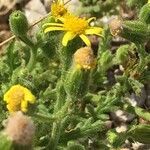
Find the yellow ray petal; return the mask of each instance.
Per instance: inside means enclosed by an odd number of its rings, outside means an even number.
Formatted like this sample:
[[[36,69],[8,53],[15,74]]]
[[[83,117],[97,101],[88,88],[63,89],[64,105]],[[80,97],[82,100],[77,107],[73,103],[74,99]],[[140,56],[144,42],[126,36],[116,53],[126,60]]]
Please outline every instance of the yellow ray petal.
[[[26,101],[22,101],[21,106],[21,110],[25,112],[26,112],[28,106],[28,102]]]
[[[62,28],[63,24],[59,23],[44,23],[46,24],[42,25],[43,28],[47,26],[61,26]]]
[[[89,23],[94,20],[96,20],[96,18],[94,17],[92,17],[87,20],[88,22]]]
[[[52,31],[63,31],[65,29],[61,27],[46,27],[48,28],[44,29],[44,33],[46,33]]]
[[[56,18],[63,23],[64,23],[65,19],[64,17],[58,17],[60,18]]]
[[[14,112],[14,111],[10,106],[9,104],[6,106],[9,111],[10,112]]]
[[[78,36],[80,36],[80,37],[84,42],[87,46],[91,47],[91,44],[89,39],[83,34],[82,34]]]
[[[4,102],[5,100],[8,104],[10,100],[9,96],[9,93],[6,93],[4,96]]]
[[[24,101],[26,101],[30,103],[34,103],[36,98],[35,97],[28,89],[24,88],[24,93],[25,93],[24,97]]]
[[[93,27],[85,30],[85,34],[89,35],[90,34],[94,34],[100,36],[102,35],[99,33],[102,33],[103,29],[99,27]]]
[[[62,43],[63,46],[67,46],[68,41],[72,40],[76,35],[72,32],[67,32],[64,36],[62,42]]]

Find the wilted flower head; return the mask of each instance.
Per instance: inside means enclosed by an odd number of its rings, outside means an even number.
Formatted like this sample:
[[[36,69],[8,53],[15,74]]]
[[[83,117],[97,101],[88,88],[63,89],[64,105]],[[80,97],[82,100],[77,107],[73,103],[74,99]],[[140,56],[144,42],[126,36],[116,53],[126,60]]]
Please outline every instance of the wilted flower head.
[[[65,7],[64,4],[65,6],[64,1],[65,0],[55,0],[51,5],[51,12],[52,16],[56,17],[57,18],[62,17],[68,13],[68,11]]]
[[[20,85],[15,85],[13,86],[5,93],[4,97],[4,101],[6,101],[7,105],[7,109],[11,112],[19,111],[20,110],[24,112],[28,111],[27,110],[28,105],[28,101],[30,103],[34,103],[35,101],[35,96],[26,88]]]
[[[109,24],[111,34],[114,36],[116,36],[121,32],[122,28],[122,21],[118,19],[113,19]]]
[[[90,47],[91,45],[90,41],[86,35],[93,35],[101,36],[102,34],[103,29],[100,27],[92,27],[88,24],[95,18],[91,18],[87,20],[84,18],[80,18],[71,14],[69,14],[61,18],[57,18],[62,22],[58,23],[45,23],[43,26],[44,30],[44,34],[45,33],[52,31],[64,31],[66,32],[63,38],[62,43],[63,46],[67,46],[68,42],[77,36],[79,36],[83,41],[86,45]]]
[[[95,60],[93,52],[91,48],[89,47],[83,47],[85,48],[81,48],[76,51],[74,55],[74,65],[80,68],[86,69],[90,69],[94,68],[96,64],[96,60]]]
[[[7,124],[6,122],[4,133],[15,143],[21,145],[31,145],[34,133],[35,133],[35,127],[33,122],[30,117],[28,117],[24,115],[23,114],[23,113],[19,111],[19,112],[12,113],[8,119],[7,120]]]

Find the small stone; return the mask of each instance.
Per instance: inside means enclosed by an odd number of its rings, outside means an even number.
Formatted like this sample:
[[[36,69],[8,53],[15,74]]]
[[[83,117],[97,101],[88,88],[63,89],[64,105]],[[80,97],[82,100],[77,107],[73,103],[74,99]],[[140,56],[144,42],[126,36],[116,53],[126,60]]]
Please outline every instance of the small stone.
[[[126,112],[121,110],[117,110],[116,112],[111,112],[111,115],[110,113],[112,120],[114,120],[115,122],[122,123],[131,122],[133,120],[135,116],[132,114],[130,114]]]
[[[137,142],[133,143],[132,144],[132,149],[135,150],[150,150],[150,144],[145,144]]]
[[[146,99],[146,93],[144,88],[142,88],[141,92],[141,96],[138,96],[134,93],[131,94],[129,100],[129,101],[133,107],[138,106],[144,106]]]
[[[128,131],[126,130],[128,129],[126,124],[121,124],[120,126],[116,127],[116,132],[120,133]]]
[[[47,13],[44,6],[41,2],[40,0],[31,0],[25,7],[25,15],[26,15],[29,22],[29,24],[31,24],[36,21],[40,18],[47,14]]]

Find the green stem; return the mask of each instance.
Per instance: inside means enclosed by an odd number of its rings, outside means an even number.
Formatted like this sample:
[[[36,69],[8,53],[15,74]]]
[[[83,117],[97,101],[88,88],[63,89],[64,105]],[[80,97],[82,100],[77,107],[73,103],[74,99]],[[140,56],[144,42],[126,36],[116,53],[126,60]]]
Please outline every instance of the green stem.
[[[48,116],[43,114],[37,113],[35,115],[34,113],[34,118],[38,121],[51,123],[55,121],[57,118],[53,116]]]
[[[30,50],[30,57],[29,61],[27,65],[28,70],[31,71],[34,67],[36,61],[37,49],[38,48],[34,48]]]
[[[61,108],[63,106],[66,95],[64,88],[62,78],[57,84],[56,90],[57,92],[57,97],[56,102],[54,108],[54,113],[57,113]]]
[[[36,59],[37,52],[37,48],[31,39],[28,39],[30,38],[26,35],[22,35],[24,36],[19,37],[24,43],[30,47],[30,57],[29,61],[27,65],[28,70],[31,71],[33,69]]]
[[[64,105],[61,109],[56,115],[57,116],[59,116],[59,119],[55,122],[53,124],[51,136],[50,142],[48,146],[48,148],[50,148],[52,150],[56,150],[60,137],[62,133],[61,132],[62,125],[62,121],[66,115],[71,102],[71,99],[69,98],[68,97]]]
[[[22,41],[31,48],[34,48],[35,46],[35,45],[31,39],[28,39],[30,38],[26,35],[23,35],[19,37],[21,41]]]
[[[61,124],[61,121],[57,121],[59,122],[54,122],[53,125],[51,136],[50,143],[48,147],[49,148],[52,150],[56,150],[60,137],[60,132],[61,126],[60,128]]]

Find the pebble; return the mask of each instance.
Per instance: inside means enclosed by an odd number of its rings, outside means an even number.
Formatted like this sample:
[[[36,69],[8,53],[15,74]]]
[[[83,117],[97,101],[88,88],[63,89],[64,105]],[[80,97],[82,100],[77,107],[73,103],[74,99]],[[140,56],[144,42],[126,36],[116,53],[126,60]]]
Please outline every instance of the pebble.
[[[129,101],[130,103],[133,107],[138,106],[144,106],[146,99],[146,92],[144,88],[142,88],[141,92],[141,96],[138,96],[134,93],[131,94],[129,98]]]
[[[126,130],[128,129],[126,124],[121,124],[120,126],[116,127],[116,132],[120,133],[128,131]]]
[[[29,24],[31,24],[36,21],[40,18],[47,14],[47,13],[44,6],[40,0],[32,0],[28,3],[27,4],[25,7],[25,11],[24,9],[25,13],[25,15],[26,15],[29,22]]]
[[[113,121],[114,120],[116,122],[120,123],[124,123],[131,122],[134,118],[135,116],[132,114],[130,114],[126,112],[121,110],[116,110],[118,111],[113,112],[112,111],[110,115]]]
[[[134,142],[133,144],[132,142],[132,149],[135,150],[150,150],[150,144],[143,144],[138,142]]]

